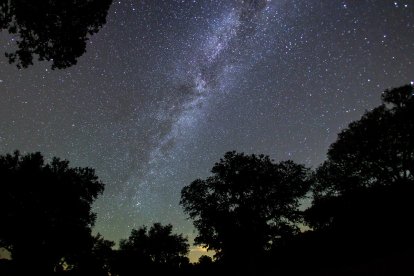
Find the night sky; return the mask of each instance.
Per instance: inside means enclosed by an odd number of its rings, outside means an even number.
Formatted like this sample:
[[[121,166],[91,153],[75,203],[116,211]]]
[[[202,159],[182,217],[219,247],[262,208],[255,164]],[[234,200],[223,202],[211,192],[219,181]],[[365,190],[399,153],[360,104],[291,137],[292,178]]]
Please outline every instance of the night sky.
[[[293,0],[222,0],[146,0],[114,1],[109,13],[106,25],[90,39],[86,54],[81,57],[77,65],[65,70],[52,70],[47,62],[39,62],[27,69],[19,70],[0,55],[0,155],[19,149],[22,153],[40,151],[48,158],[55,156],[70,160],[72,166],[87,166],[95,168],[98,175],[106,184],[105,192],[94,206],[98,216],[95,230],[114,242],[127,237],[132,228],[155,222],[172,223],[177,231],[192,239],[195,235],[191,221],[187,221],[179,202],[181,189],[197,178],[205,178],[216,161],[230,150],[269,155],[276,161],[291,159],[314,168],[324,160],[328,147],[336,138],[337,133],[349,123],[380,103],[380,93],[387,88],[400,86],[414,81],[414,0]],[[0,36],[1,52],[10,50],[15,40],[3,31]],[[201,249],[193,248],[192,257],[199,255]]]

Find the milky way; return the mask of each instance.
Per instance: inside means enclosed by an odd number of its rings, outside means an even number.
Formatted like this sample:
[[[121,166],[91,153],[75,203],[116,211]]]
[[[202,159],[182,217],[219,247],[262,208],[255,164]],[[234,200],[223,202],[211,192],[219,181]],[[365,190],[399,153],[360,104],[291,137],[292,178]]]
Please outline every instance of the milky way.
[[[155,138],[155,146],[151,149],[142,179],[135,193],[136,206],[145,207],[150,202],[159,206],[160,200],[160,192],[151,193],[154,183],[164,183],[161,185],[172,185],[167,181],[175,174],[176,170],[167,171],[159,175],[159,170],[167,170],[174,161],[181,151],[186,151],[186,142],[194,138],[197,126],[202,123],[203,115],[211,97],[216,97],[221,93],[228,93],[231,88],[231,79],[228,75],[233,75],[233,81],[237,81],[248,66],[257,61],[256,53],[252,46],[254,41],[260,40],[271,12],[269,1],[247,1],[234,3],[233,7],[228,7],[218,18],[214,18],[208,27],[206,33],[199,37],[199,43],[192,52],[186,52],[186,57],[181,61],[175,61],[177,68],[170,74],[177,80],[167,79],[176,90],[172,92],[174,97],[181,96],[178,102],[173,104],[169,103],[156,112],[158,123],[163,125],[169,130]],[[244,51],[249,54],[243,56]],[[136,178],[133,176],[130,181]]]
[[[402,85],[414,81],[414,3],[410,0],[383,1],[371,0],[296,0],[204,1],[154,0],[149,1],[127,0],[113,2],[105,27],[90,39],[87,51],[76,66],[63,70],[50,71],[50,65],[42,62],[20,71],[0,58],[0,153],[6,153],[18,149],[24,152],[41,151],[47,157],[57,156],[70,160],[73,166],[92,166],[106,185],[105,193],[94,206],[98,216],[95,230],[116,241],[127,236],[132,228],[157,221],[173,224],[178,232],[194,237],[193,228],[178,204],[182,187],[196,179],[206,177],[214,164],[228,150],[267,154],[276,160],[292,159],[314,168],[324,160],[327,148],[336,138],[336,134],[349,123],[380,102],[380,93],[387,88]],[[14,42],[8,34],[2,32],[0,38],[3,52]]]

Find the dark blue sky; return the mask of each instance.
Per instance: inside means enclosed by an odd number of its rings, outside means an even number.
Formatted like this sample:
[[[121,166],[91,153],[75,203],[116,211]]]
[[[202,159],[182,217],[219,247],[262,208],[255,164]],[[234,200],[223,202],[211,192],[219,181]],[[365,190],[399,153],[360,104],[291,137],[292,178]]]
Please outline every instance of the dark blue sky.
[[[403,85],[414,80],[414,2],[410,0],[347,0],[269,0],[231,1],[126,0],[113,2],[105,27],[90,39],[86,54],[80,58],[77,65],[65,70],[50,70],[50,64],[38,63],[28,69],[18,70],[3,57],[0,62],[0,154],[18,149],[24,152],[40,151],[47,157],[56,156],[70,160],[72,166],[92,166],[106,184],[105,193],[94,206],[99,215],[95,229],[109,239],[117,241],[130,233],[131,228],[154,222],[172,223],[178,231],[193,238],[193,229],[178,204],[181,188],[197,178],[207,176],[214,163],[228,150],[268,154],[277,161],[289,159],[314,167],[323,161],[328,147],[336,138],[336,134],[349,123],[380,103],[380,93],[387,88]],[[4,52],[14,43],[11,37],[2,31],[0,39]]]

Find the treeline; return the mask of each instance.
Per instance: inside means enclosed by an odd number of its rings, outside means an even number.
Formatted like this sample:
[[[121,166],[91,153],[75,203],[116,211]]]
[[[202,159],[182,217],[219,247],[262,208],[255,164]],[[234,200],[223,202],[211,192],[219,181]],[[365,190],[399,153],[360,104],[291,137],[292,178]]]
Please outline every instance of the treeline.
[[[172,233],[173,226],[156,223],[148,228],[144,226],[133,230],[128,238],[120,241],[118,249],[114,249],[114,242],[105,240],[101,235],[93,236],[91,231],[97,216],[91,210],[92,202],[104,191],[104,185],[90,168],[70,168],[68,162],[56,158],[46,165],[40,153],[22,155],[18,152],[0,156],[0,246],[11,252],[11,260],[0,260],[0,275],[141,275],[146,273],[182,275],[208,275],[212,274],[247,275],[413,275],[411,263],[413,257],[414,241],[410,225],[413,216],[414,162],[414,92],[412,84],[383,92],[381,105],[363,115],[361,119],[352,123],[338,135],[338,139],[329,148],[326,161],[314,170],[292,161],[275,162],[267,156],[229,152],[213,166],[211,177],[196,180],[182,190],[180,203],[198,231],[195,243],[215,252],[214,259],[203,255],[197,264],[189,264],[189,242],[183,235]],[[312,199],[311,207],[304,208],[301,204],[306,197]]]

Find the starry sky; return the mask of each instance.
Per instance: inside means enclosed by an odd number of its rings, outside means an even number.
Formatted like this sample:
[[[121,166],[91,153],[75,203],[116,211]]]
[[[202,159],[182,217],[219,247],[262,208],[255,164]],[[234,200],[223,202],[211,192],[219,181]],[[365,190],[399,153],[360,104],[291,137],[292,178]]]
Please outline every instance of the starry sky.
[[[0,56],[0,155],[18,149],[23,152],[41,151],[47,158],[57,156],[71,161],[72,166],[87,166],[95,168],[98,175],[106,184],[105,192],[93,206],[98,215],[95,231],[114,241],[127,237],[132,228],[155,222],[172,223],[177,231],[192,239],[195,235],[194,229],[178,204],[182,187],[196,179],[206,177],[214,164],[228,150],[268,154],[276,161],[290,159],[314,168],[324,160],[327,149],[336,138],[337,133],[349,123],[380,103],[380,94],[384,89],[414,82],[414,0],[225,0],[121,0],[113,2],[105,26],[89,40],[87,51],[75,66],[62,70],[52,70],[47,62],[39,62],[27,69],[19,70]],[[0,38],[2,53],[13,47],[14,38],[2,31]],[[202,253],[202,249],[192,247],[192,258]]]

